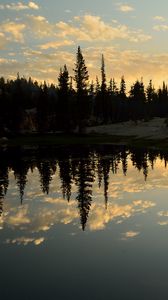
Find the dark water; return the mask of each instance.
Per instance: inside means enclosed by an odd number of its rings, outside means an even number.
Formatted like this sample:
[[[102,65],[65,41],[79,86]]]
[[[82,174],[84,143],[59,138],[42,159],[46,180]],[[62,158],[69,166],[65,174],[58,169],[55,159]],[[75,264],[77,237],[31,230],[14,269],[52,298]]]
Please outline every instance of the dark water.
[[[0,299],[37,299],[62,300],[66,299],[83,300],[125,299],[132,300],[168,300],[168,171],[167,167],[168,153],[155,150],[149,151],[145,149],[129,149],[123,146],[76,147],[71,148],[27,149],[16,148],[0,150],[0,278],[1,285]]]

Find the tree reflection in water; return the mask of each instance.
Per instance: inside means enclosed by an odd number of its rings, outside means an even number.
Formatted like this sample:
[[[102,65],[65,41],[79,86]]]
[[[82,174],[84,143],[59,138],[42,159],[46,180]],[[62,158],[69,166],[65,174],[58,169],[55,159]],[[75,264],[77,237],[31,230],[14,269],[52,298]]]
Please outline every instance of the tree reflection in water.
[[[76,184],[77,190],[77,194],[76,198],[79,211],[82,229],[85,230],[88,217],[92,202],[92,195],[93,185],[97,179],[97,182],[99,189],[103,183],[105,207],[107,208],[108,204],[108,193],[110,172],[116,175],[120,163],[124,175],[127,176],[128,161],[128,157],[131,161],[133,166],[138,170],[143,172],[144,176],[144,180],[147,180],[150,165],[153,170],[157,157],[165,161],[165,167],[167,166],[168,156],[167,152],[156,150],[151,150],[139,148],[128,148],[125,146],[119,146],[109,145],[93,147],[86,146],[80,147],[71,147],[67,148],[63,147],[30,149],[26,150],[22,148],[18,148],[0,149],[0,216],[3,211],[3,204],[4,198],[7,192],[9,181],[8,177],[10,170],[14,172],[15,179],[19,190],[21,204],[24,200],[24,192],[27,182],[27,175],[29,171],[33,172],[36,167],[39,173],[41,189],[43,193],[49,194],[50,190],[50,186],[54,174],[59,174],[61,185],[60,187],[64,198],[69,202],[71,198],[72,185]]]

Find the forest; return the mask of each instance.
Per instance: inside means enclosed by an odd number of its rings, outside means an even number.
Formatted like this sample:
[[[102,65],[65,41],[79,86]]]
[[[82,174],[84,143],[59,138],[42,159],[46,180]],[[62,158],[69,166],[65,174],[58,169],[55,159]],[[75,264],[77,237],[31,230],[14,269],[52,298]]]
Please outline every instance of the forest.
[[[154,117],[168,117],[168,87],[164,81],[162,86],[156,90],[151,79],[147,87],[144,86],[143,79],[137,80],[132,85],[129,91],[127,91],[127,84],[123,75],[118,85],[113,77],[107,82],[104,57],[102,54],[101,63],[101,73],[100,80],[97,76],[94,82],[89,80],[89,73],[80,47],[79,45],[76,55],[76,61],[74,65],[73,76],[69,75],[68,67],[65,64],[60,70],[57,85],[44,83],[40,84],[36,81],[22,77],[18,73],[15,80],[7,80],[2,77],[0,79],[0,101],[1,105],[0,114],[0,136],[7,136],[11,134],[15,134],[29,132],[42,133],[55,132],[59,131],[69,133],[76,131],[79,133],[83,133],[86,126],[115,123],[130,120],[136,121],[141,119],[148,120]]]

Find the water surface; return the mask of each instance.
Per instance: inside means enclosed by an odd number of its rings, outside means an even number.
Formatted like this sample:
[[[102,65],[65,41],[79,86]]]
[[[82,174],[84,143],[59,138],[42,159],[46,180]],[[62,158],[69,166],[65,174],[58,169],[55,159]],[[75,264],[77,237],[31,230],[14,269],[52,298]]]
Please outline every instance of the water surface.
[[[34,149],[13,148],[0,150],[0,217],[1,291],[2,299],[56,299],[60,300],[69,299],[93,299],[97,300],[112,299],[116,300],[125,299],[132,300],[167,299],[168,287],[168,174],[167,166],[168,154],[157,150],[137,149],[132,149],[122,146],[76,147],[67,148],[61,147],[48,149],[44,148]]]

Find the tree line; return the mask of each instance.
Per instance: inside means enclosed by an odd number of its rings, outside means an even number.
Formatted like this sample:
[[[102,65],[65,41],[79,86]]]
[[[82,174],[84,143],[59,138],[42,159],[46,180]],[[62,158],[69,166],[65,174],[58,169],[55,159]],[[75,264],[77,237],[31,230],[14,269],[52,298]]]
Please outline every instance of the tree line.
[[[118,171],[122,169],[123,175],[127,176],[128,164],[128,160],[131,160],[133,166],[144,175],[144,180],[147,180],[147,177],[151,168],[153,168],[158,157],[165,162],[165,167],[167,166],[168,160],[168,155],[166,151],[150,150],[139,148],[134,148],[130,149],[125,146],[105,146],[93,147],[82,147],[68,148],[62,147],[46,149],[45,148],[41,148],[34,150],[24,150],[21,148],[17,148],[0,149],[0,215],[2,215],[4,199],[8,189],[9,183],[9,173],[12,171],[14,175],[20,196],[19,199],[22,204],[24,201],[24,194],[28,179],[28,173],[38,171],[41,191],[45,194],[49,194],[50,190],[50,186],[55,174],[59,174],[60,183],[60,187],[63,196],[68,202],[75,197],[80,217],[81,226],[84,231],[86,225],[92,203],[93,184],[97,183],[98,188],[103,188],[105,208],[108,208],[108,201],[110,201],[108,193],[109,187],[114,184],[110,179],[110,174],[117,174]],[[76,190],[75,196],[72,193],[72,188],[75,184]]]
[[[142,119],[148,120],[153,117],[168,117],[168,88],[165,81],[160,89],[155,89],[151,79],[147,87],[144,86],[143,79],[137,81],[131,86],[130,91],[127,91],[125,79],[123,75],[118,86],[113,76],[108,83],[106,77],[104,56],[102,54],[101,63],[101,78],[96,77],[96,82],[90,82],[87,67],[80,47],[77,48],[76,59],[73,76],[70,76],[66,64],[60,69],[57,85],[44,83],[40,84],[30,78],[28,80],[18,74],[16,80],[5,80],[2,76],[0,79],[0,137],[9,132],[17,133],[27,131],[31,132],[33,131],[41,133],[58,131],[69,132],[73,132],[76,128],[78,132],[82,132],[86,126],[112,123],[130,120],[136,121]]]

